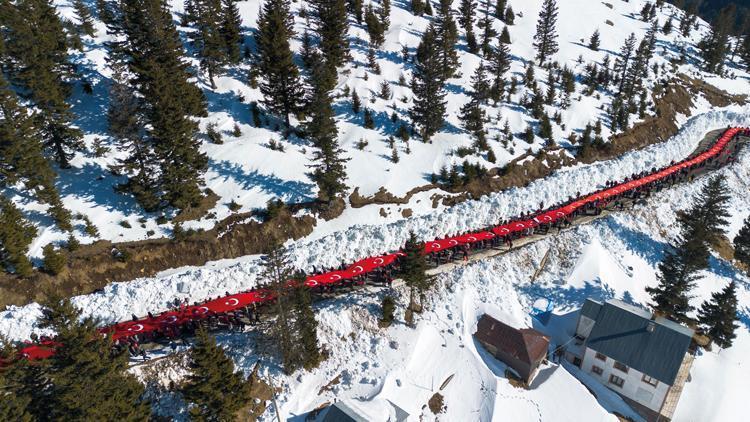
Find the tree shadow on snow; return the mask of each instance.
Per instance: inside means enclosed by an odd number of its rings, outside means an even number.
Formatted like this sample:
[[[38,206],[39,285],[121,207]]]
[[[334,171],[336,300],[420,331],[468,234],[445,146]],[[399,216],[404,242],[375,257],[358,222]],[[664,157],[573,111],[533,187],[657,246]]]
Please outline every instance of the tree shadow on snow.
[[[75,167],[59,172],[58,181],[56,185],[60,192],[61,196],[71,195],[103,207],[111,211],[115,210],[127,214],[141,213],[144,211],[131,196],[115,192],[113,187],[124,180],[114,176],[100,166],[92,163],[87,163],[80,167]]]
[[[672,248],[669,244],[657,241],[651,237],[644,233],[625,226],[614,219],[608,218],[605,223],[626,246],[628,251],[644,259],[652,266],[658,265],[661,261],[667,248]]]
[[[242,188],[247,190],[257,188],[269,193],[287,203],[291,203],[306,202],[315,199],[314,188],[314,184],[297,181],[284,180],[272,175],[268,175],[262,174],[256,171],[249,172],[236,163],[232,163],[228,161],[218,161],[209,159],[209,165],[212,170],[218,173],[220,178],[227,179],[232,179],[239,184]]]

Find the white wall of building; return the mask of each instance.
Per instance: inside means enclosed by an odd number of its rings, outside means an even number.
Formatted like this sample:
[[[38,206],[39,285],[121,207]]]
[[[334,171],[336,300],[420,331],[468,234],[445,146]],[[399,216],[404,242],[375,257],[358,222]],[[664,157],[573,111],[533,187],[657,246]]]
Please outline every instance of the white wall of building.
[[[641,380],[644,374],[630,367],[626,373],[614,368],[615,360],[608,357],[606,362],[596,358],[596,352],[590,348],[586,348],[581,369],[595,378],[599,379],[602,384],[624,396],[637,402],[659,413],[659,411],[670,386],[660,381],[655,387]],[[610,376],[613,374],[625,380],[623,386],[619,387],[609,382]],[[592,371],[593,364],[603,369],[603,373],[600,376]]]

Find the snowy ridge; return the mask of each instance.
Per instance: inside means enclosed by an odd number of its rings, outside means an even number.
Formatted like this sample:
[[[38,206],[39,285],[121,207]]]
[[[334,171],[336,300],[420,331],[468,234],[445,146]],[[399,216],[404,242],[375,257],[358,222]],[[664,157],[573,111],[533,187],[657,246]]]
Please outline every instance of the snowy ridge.
[[[536,209],[540,200],[548,204],[563,201],[579,192],[583,193],[595,190],[606,181],[618,180],[637,172],[649,170],[683,158],[693,151],[705,132],[715,128],[746,124],[750,119],[750,108],[734,106],[723,110],[710,112],[691,119],[677,135],[668,141],[629,153],[618,159],[561,170],[546,179],[535,181],[525,188],[517,188],[464,203],[427,216],[403,220],[387,225],[356,226],[313,241],[300,240],[289,245],[292,263],[302,269],[327,267],[400,248],[411,230],[424,239],[438,238],[465,231],[479,229],[503,219]],[[164,309],[175,298],[198,301],[230,292],[238,292],[256,286],[259,272],[257,257],[247,257],[246,261],[222,268],[207,267],[179,272],[163,277],[152,277],[108,285],[103,292],[75,297],[73,302],[89,315],[102,319],[102,323],[112,323],[128,319],[133,314],[139,315]],[[0,314],[0,332],[13,339],[25,339],[32,332],[39,312],[39,304],[31,304],[23,307],[11,307]]]

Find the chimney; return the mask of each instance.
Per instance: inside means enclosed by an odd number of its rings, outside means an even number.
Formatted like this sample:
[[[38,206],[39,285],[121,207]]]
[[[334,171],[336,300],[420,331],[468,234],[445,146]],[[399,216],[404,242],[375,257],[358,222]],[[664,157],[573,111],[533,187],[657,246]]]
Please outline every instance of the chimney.
[[[650,321],[649,321],[646,328],[647,332],[652,333],[653,333],[656,325],[654,321],[652,320]]]

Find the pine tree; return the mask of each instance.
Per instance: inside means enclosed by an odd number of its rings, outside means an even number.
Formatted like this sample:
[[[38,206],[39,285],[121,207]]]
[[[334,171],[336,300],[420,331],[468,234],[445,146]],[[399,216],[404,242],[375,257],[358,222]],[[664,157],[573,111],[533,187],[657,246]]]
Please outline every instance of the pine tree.
[[[740,58],[741,58],[745,65],[746,69],[750,70],[750,35],[746,35],[744,38],[740,54]]]
[[[646,43],[646,60],[649,61],[653,58],[656,48],[657,37],[659,29],[657,20],[654,20],[652,25],[647,32],[644,38],[644,42]]]
[[[279,243],[271,246],[268,252],[263,259],[261,276],[269,285],[269,289],[276,298],[273,304],[273,309],[276,315],[276,319],[270,327],[269,335],[274,341],[274,351],[280,358],[284,371],[289,374],[301,367],[302,363],[300,359],[299,349],[295,343],[296,335],[294,322],[293,307],[287,294],[287,285],[294,275],[285,249]]]
[[[345,183],[346,177],[346,159],[340,157],[343,152],[340,148],[337,140],[338,132],[332,107],[332,101],[329,88],[331,84],[328,80],[333,77],[331,68],[324,63],[318,62],[313,68],[313,94],[309,108],[310,120],[305,127],[306,135],[316,148],[313,154],[315,163],[310,177],[318,185],[319,191],[318,196],[321,201],[330,203],[348,188]]]
[[[500,101],[505,90],[506,82],[505,77],[510,68],[510,54],[508,46],[501,41],[490,57],[489,66],[489,70],[493,77],[493,81],[490,90],[490,96],[495,102]]]
[[[286,127],[290,127],[289,115],[297,111],[301,107],[302,88],[299,78],[299,72],[294,60],[289,41],[294,35],[292,27],[293,20],[289,10],[288,0],[266,0],[258,20],[258,31],[255,38],[258,49],[256,64],[262,79],[260,90],[264,97],[263,102],[267,109],[272,112],[283,116]]]
[[[246,403],[249,398],[249,384],[244,378],[242,372],[235,372],[235,365],[205,328],[196,330],[196,339],[189,352],[189,367],[191,371],[187,378],[187,383],[181,390],[187,402],[191,404],[189,411],[192,420],[199,421],[227,421],[236,420],[238,412]]]
[[[719,346],[723,348],[728,348],[732,346],[733,341],[736,336],[735,332],[738,326],[735,322],[738,318],[737,313],[737,308],[738,302],[736,294],[736,281],[731,281],[722,291],[711,293],[711,301],[704,301],[698,312],[698,319],[705,333]]]
[[[548,71],[547,87],[547,91],[545,97],[544,103],[548,105],[553,105],[556,97],[556,91],[555,87],[556,79],[553,71]]]
[[[394,319],[395,306],[395,299],[391,296],[387,295],[383,297],[381,307],[382,313],[382,317],[380,320],[380,327],[386,327],[390,326]]]
[[[627,72],[630,66],[630,63],[633,58],[633,55],[636,41],[635,34],[631,33],[629,37],[626,40],[621,49],[618,57],[615,61],[614,68],[615,77],[619,84],[618,92],[622,92],[626,77]]]
[[[46,244],[43,249],[43,265],[44,271],[51,275],[57,275],[62,272],[67,264],[67,259],[62,250],[56,249],[52,243]]]
[[[500,36],[499,41],[502,44],[511,44],[511,39],[508,30],[507,26],[505,26],[502,31]]]
[[[662,28],[662,33],[666,35],[670,35],[673,29],[673,19],[674,15],[671,15],[667,20]]]
[[[588,47],[592,50],[594,51],[598,51],[599,50],[600,42],[600,33],[598,29],[596,29],[590,38]]]
[[[709,180],[693,201],[693,205],[686,211],[678,215],[678,219],[681,229],[681,239],[684,239],[681,248],[686,251],[684,255],[685,264],[691,272],[707,268],[710,255],[709,247],[726,233],[727,217],[729,217],[727,209],[729,197],[726,193],[726,188],[723,177],[718,176]]]
[[[726,234],[726,227],[729,223],[728,218],[731,216],[728,209],[730,198],[724,176],[718,175],[708,180],[694,201],[693,212],[684,215],[693,217],[691,223],[701,228],[706,234],[705,241],[709,243],[718,241],[722,236]]]
[[[489,85],[485,77],[484,66],[481,62],[472,77],[472,91],[470,94],[470,100],[461,109],[461,118],[464,128],[471,133],[474,138],[476,148],[486,151],[489,147],[487,143],[484,126],[486,119],[486,114],[482,107],[486,102],[488,95]]]
[[[314,28],[316,33],[320,39],[320,48],[324,56],[326,65],[330,67],[334,70],[344,64],[349,55],[348,51],[349,47],[347,36],[348,27],[345,0],[314,0],[311,2],[314,12]]]
[[[110,0],[96,0],[96,12],[100,20],[108,27],[112,26],[115,20],[115,14]]]
[[[362,11],[363,7],[362,0],[347,0],[347,9],[349,13],[353,14],[358,24],[361,24],[363,20],[363,15]]]
[[[638,93],[643,88],[643,80],[648,74],[649,55],[648,48],[648,41],[645,39],[640,43],[635,55],[625,73],[624,78],[620,83],[621,89],[619,95],[624,99],[628,99],[628,111],[631,113],[636,111],[634,107],[634,101]]]
[[[308,70],[311,69],[317,54],[320,54],[314,49],[312,37],[306,27],[303,32],[302,39],[300,55],[302,60],[303,68]]]
[[[438,62],[441,72],[442,80],[447,80],[454,76],[458,66],[458,56],[455,47],[458,40],[458,32],[457,27],[452,15],[451,0],[440,0],[440,6],[432,27],[434,29],[435,41],[438,53]]]
[[[550,145],[554,142],[553,135],[552,127],[549,118],[546,114],[543,114],[540,124],[539,133],[539,137],[546,140]]]
[[[27,110],[18,103],[15,93],[7,86],[5,79],[0,76],[0,138],[0,188],[22,182],[24,188],[34,193],[39,201],[49,204],[56,208],[63,208],[54,184],[55,174],[43,155],[42,136],[36,125],[34,116],[29,114]],[[65,222],[58,221],[63,226]]]
[[[57,334],[55,340],[61,344],[50,359],[44,374],[51,382],[47,397],[39,402],[50,412],[44,416],[50,420],[107,420],[144,421],[149,419],[150,407],[143,397],[144,387],[136,378],[126,372],[128,365],[126,354],[119,352],[113,352],[110,338],[101,335],[97,330],[96,320],[81,317],[81,311],[75,308],[68,299],[62,300],[54,298],[46,303],[39,323],[39,327],[51,329]]]
[[[188,80],[192,76],[188,71],[188,65],[182,59],[182,44],[166,4],[158,0],[123,0],[124,31],[127,36],[126,52],[129,69],[134,76],[130,84],[143,97],[149,139],[159,163],[158,190],[163,201],[168,205],[181,209],[197,205],[203,197],[200,188],[204,182],[201,176],[207,166],[207,157],[199,151],[199,143],[196,137],[198,129],[197,122],[190,116],[206,116],[205,99],[199,89]]]
[[[93,19],[91,15],[91,12],[88,7],[84,4],[83,0],[74,0],[73,5],[75,11],[78,18],[81,30],[88,36],[93,36],[94,34]]]
[[[523,139],[529,144],[533,144],[535,140],[535,136],[534,132],[533,127],[529,125],[526,128],[523,135]]]
[[[361,105],[361,101],[355,89],[352,92],[352,99],[351,97],[352,105],[352,110],[355,114],[359,114]]]
[[[3,48],[4,54],[14,63],[9,68],[9,80],[21,90],[39,109],[38,124],[44,139],[44,145],[61,168],[68,168],[70,159],[75,152],[83,149],[80,130],[70,125],[74,117],[66,100],[70,93],[68,81],[73,75],[73,67],[69,61],[66,35],[61,21],[54,7],[49,0],[21,0],[11,4],[6,4],[3,8]]]
[[[368,5],[367,10],[365,14],[365,22],[371,45],[376,48],[380,47],[384,41],[384,27],[382,22],[379,16],[375,14],[371,5]]]
[[[428,281],[426,273],[427,263],[423,254],[424,248],[424,243],[418,241],[415,234],[411,232],[403,250],[406,256],[402,257],[401,266],[402,278],[407,286],[410,290],[410,308],[414,308],[418,305],[415,299],[418,292],[421,296],[428,287]]]
[[[51,381],[48,376],[49,360],[42,360],[30,361],[26,359],[16,359],[18,352],[13,346],[0,339],[0,359],[4,359],[8,362],[0,373],[0,416],[0,420],[29,422],[44,420],[50,420],[50,403],[49,396]]]
[[[425,2],[421,0],[410,0],[410,5],[412,13],[417,16],[421,16],[425,11]],[[431,0],[425,0],[428,2]]]
[[[195,7],[197,14],[196,19],[197,31],[194,32],[194,43],[197,48],[200,59],[200,66],[208,75],[208,79],[211,84],[211,88],[216,89],[216,84],[214,81],[214,77],[221,72],[227,60],[226,56],[224,36],[221,31],[222,27],[222,13],[221,0],[194,0]]]
[[[733,244],[735,249],[734,258],[745,265],[750,274],[750,216],[745,221],[742,227],[733,241]]]
[[[158,181],[157,177],[159,165],[152,146],[147,138],[142,100],[135,95],[124,74],[124,66],[115,62],[112,66],[113,73],[110,91],[110,105],[107,116],[109,127],[109,132],[118,144],[121,150],[128,153],[111,168],[117,173],[128,177],[127,182],[118,186],[119,190],[132,194],[140,205],[148,212],[156,211],[161,203],[158,196]]]
[[[490,9],[489,0],[485,0],[485,8],[484,15],[478,26],[482,29],[482,37],[481,50],[483,55],[486,60],[492,53],[491,41],[497,34],[493,26],[493,22],[492,18],[490,14]]]
[[[409,113],[414,126],[424,142],[428,142],[433,135],[443,126],[446,109],[446,103],[444,99],[444,85],[440,54],[434,28],[431,24],[424,34],[416,54],[415,61],[414,74],[411,85],[414,96],[413,106]]]
[[[36,419],[31,412],[32,396],[23,391],[26,386],[24,382],[25,377],[23,372],[30,373],[29,362],[24,360],[6,365],[0,373],[0,420],[7,421],[28,422],[32,422]],[[11,360],[15,358],[16,351],[10,346],[3,346],[4,352],[0,350],[0,360]]]
[[[294,308],[296,320],[296,330],[299,338],[297,343],[302,354],[302,364],[305,369],[309,370],[317,366],[321,362],[322,358],[317,335],[317,321],[313,309],[309,291],[307,287],[300,283],[300,285],[294,289]],[[301,277],[300,281],[304,281],[304,277]]]
[[[182,59],[183,47],[166,4],[158,0],[123,0],[123,6],[129,70],[134,74],[132,85],[141,94],[146,105],[145,117],[148,124],[148,135],[159,163],[158,185],[163,201],[174,208],[183,209],[197,205],[202,198],[201,187],[203,183],[202,174],[207,166],[207,156],[199,151],[199,142],[197,138],[198,124],[191,116],[206,116],[205,98],[197,87],[188,80],[192,76],[188,70],[188,65]]]
[[[207,75],[212,89],[216,89],[215,76],[222,72],[226,59],[226,46],[223,35],[221,32],[221,21],[222,15],[221,0],[194,0],[197,14],[196,19],[197,31],[194,32],[194,44],[198,51],[198,55],[200,59],[200,67]]]
[[[466,35],[468,48],[469,52],[475,53],[479,50],[476,42],[476,38],[474,34],[473,24],[473,20],[475,13],[476,6],[473,0],[461,0],[460,5],[459,23],[464,30]]]
[[[225,58],[230,63],[236,64],[240,62],[241,57],[240,46],[242,43],[242,37],[241,28],[242,20],[235,0],[222,0],[220,27],[220,33],[224,42]]]
[[[526,66],[524,74],[524,84],[530,89],[535,89],[537,85],[535,75],[535,68],[533,62],[529,61]]]
[[[26,255],[29,246],[36,236],[37,232],[36,228],[23,218],[22,214],[14,204],[4,196],[0,195],[0,265],[22,276],[29,276],[32,271],[32,266]]]
[[[711,30],[707,36],[699,43],[699,48],[704,61],[705,70],[712,73],[722,74],[725,61],[730,49],[729,39],[734,23],[735,5],[728,5],[722,9],[717,18],[711,26]]]
[[[496,2],[495,11],[495,15],[497,19],[504,20],[505,16],[505,11],[507,3],[507,0],[497,0]]]
[[[510,26],[514,25],[515,15],[515,14],[511,6],[509,5],[507,9],[506,9],[504,22],[508,25]]]
[[[379,14],[380,20],[385,31],[388,31],[390,24],[391,5],[390,0],[382,0],[381,8],[379,10]]]
[[[559,50],[557,39],[556,27],[558,12],[558,7],[555,0],[545,0],[540,13],[534,38],[534,47],[537,51],[537,58],[541,64],[543,63]]]
[[[646,2],[640,12],[641,19],[644,21],[649,21],[651,16],[652,7],[652,3]]]
[[[690,2],[684,13],[680,22],[680,32],[683,37],[688,37],[691,29],[695,23],[697,19],[698,6],[698,2]]]
[[[664,259],[659,264],[657,276],[659,283],[657,287],[646,287],[646,291],[651,295],[655,311],[670,319],[680,322],[687,322],[691,319],[686,315],[694,309],[689,302],[690,298],[689,291],[693,288],[696,278],[685,261],[686,252],[684,248],[679,247],[675,250],[666,252]]]

